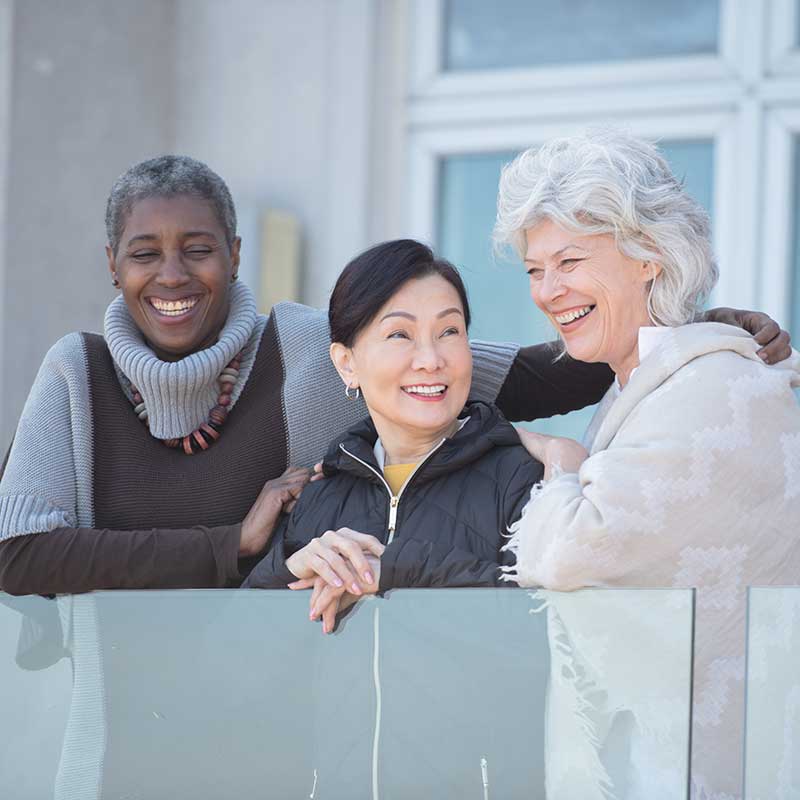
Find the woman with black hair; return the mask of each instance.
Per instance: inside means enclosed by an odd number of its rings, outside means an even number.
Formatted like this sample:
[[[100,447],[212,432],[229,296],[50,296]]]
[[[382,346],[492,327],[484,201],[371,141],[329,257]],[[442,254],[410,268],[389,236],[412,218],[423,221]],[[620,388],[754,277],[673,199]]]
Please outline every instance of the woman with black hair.
[[[473,374],[468,334],[470,311],[464,286],[456,269],[417,241],[403,240],[380,244],[351,261],[340,276],[330,299],[331,357],[349,396],[363,395],[370,417],[331,443],[323,468],[327,479],[307,488],[267,556],[257,565],[244,585],[257,588],[308,587],[323,579],[330,588],[317,587],[311,606],[324,589],[325,631],[331,630],[334,610],[327,600],[333,591],[347,596],[345,603],[361,595],[395,587],[499,585],[504,537],[510,524],[518,519],[532,485],[542,478],[543,466],[528,455],[513,428],[495,407],[481,402],[467,403]]]

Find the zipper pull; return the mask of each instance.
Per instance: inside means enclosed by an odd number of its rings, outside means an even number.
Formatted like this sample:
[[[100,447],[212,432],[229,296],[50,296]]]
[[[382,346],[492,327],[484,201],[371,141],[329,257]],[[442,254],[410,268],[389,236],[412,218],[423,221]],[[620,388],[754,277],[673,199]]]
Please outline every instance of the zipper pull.
[[[396,496],[392,496],[390,500],[388,531],[389,534],[388,543],[392,541],[396,526],[397,511],[399,503],[399,498]]]

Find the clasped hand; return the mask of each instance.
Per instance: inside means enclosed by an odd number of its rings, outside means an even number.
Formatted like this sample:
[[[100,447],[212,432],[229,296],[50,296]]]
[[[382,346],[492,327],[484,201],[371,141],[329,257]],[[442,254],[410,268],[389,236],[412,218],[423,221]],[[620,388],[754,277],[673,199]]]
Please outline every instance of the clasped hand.
[[[333,629],[337,613],[352,605],[361,596],[377,593],[380,579],[380,558],[386,548],[376,537],[343,527],[335,531],[331,530],[314,539],[287,559],[286,566],[299,579],[288,586],[294,590],[312,588],[309,616],[311,620],[322,617],[323,633],[330,633]]]

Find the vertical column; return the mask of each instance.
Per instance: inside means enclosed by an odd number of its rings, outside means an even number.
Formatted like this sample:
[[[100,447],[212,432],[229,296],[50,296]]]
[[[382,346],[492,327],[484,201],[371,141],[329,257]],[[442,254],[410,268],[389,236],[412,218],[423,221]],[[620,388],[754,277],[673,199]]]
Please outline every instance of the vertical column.
[[[6,405],[4,380],[6,371],[5,349],[7,345],[4,321],[7,317],[5,290],[5,273],[8,254],[7,249],[7,225],[8,169],[11,105],[11,95],[13,0],[0,0],[0,409],[5,409]],[[0,419],[0,448],[3,456],[8,443],[4,414]]]

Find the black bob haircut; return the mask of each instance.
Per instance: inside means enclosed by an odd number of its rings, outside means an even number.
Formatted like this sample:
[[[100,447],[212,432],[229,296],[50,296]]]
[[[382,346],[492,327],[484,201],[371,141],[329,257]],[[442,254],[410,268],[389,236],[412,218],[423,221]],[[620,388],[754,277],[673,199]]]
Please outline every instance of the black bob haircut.
[[[409,239],[401,239],[386,242],[376,245],[357,256],[348,263],[337,280],[329,302],[329,318],[331,341],[351,347],[359,333],[368,326],[380,310],[402,286],[410,280],[439,275],[447,281],[456,289],[462,304],[466,328],[469,328],[471,318],[466,289],[457,269],[448,261],[436,258],[430,248],[419,242]]]

